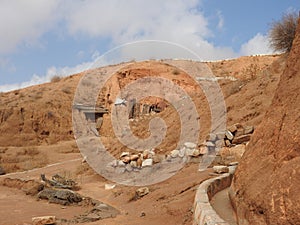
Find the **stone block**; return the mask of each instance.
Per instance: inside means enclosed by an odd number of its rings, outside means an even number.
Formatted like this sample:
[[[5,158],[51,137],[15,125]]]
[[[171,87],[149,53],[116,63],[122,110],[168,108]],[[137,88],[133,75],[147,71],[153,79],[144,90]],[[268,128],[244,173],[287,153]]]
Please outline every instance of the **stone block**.
[[[173,150],[170,152],[170,156],[173,158],[175,158],[179,156],[179,150]]]
[[[236,137],[232,140],[232,144],[240,144],[250,141],[251,135],[249,134],[245,135],[241,135],[243,136]]]
[[[196,144],[191,142],[185,142],[184,145],[186,148],[192,149],[196,148]]]
[[[143,187],[141,188],[140,188],[136,190],[136,194],[138,197],[142,197],[148,194],[150,193],[148,192],[150,192],[148,187]]]
[[[247,126],[245,127],[244,128],[244,134],[247,135],[248,134],[252,134],[254,131],[254,127],[252,126]]]
[[[234,136],[231,131],[227,130],[226,129],[225,134],[226,138],[229,140],[233,140]]]
[[[228,173],[229,172],[229,168],[226,166],[214,166],[213,168],[214,172],[219,174],[224,173]]]
[[[236,132],[238,128],[237,128],[236,124],[230,126],[226,129],[232,133]]]
[[[145,159],[142,163],[142,167],[152,166],[153,164],[153,159]]]

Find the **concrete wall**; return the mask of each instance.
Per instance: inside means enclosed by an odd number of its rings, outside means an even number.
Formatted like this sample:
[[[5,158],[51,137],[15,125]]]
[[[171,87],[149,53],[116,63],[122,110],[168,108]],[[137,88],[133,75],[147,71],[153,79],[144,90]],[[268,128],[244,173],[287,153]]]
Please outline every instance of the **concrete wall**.
[[[211,198],[218,192],[230,186],[232,179],[233,175],[229,173],[227,173],[215,178],[213,178],[203,182],[198,188],[196,194],[194,202],[194,225],[228,225],[228,223],[226,222],[221,218],[219,216],[212,207],[210,203]]]

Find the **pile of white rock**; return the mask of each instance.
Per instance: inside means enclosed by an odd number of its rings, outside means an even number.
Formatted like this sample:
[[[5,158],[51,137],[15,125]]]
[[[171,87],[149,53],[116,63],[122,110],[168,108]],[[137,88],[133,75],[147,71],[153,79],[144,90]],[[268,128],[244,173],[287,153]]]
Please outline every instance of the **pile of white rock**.
[[[206,146],[202,146],[198,147],[195,143],[189,142],[185,142],[182,148],[174,150],[171,151],[169,155],[166,156],[166,160],[168,161],[172,161],[172,159],[180,158],[185,162],[187,162],[194,158],[198,158],[208,152],[208,150]]]
[[[130,172],[134,170],[140,169],[145,167],[149,167],[153,165],[156,160],[157,162],[157,157],[154,151],[155,150],[145,150],[141,153],[136,154],[132,154],[129,152],[122,152],[119,158],[119,159],[114,160],[107,165],[116,168],[123,168],[123,172],[128,171]]]
[[[226,131],[225,132],[224,142],[225,146],[229,147],[240,144],[246,143],[250,141],[251,136],[254,131],[254,127],[252,126],[244,126],[241,124],[237,123],[228,127]]]
[[[114,160],[107,165],[110,167],[121,168],[122,172],[128,171],[129,172],[133,171],[137,171],[146,167],[150,167],[157,163],[164,162],[188,162],[192,161],[196,159],[200,159],[203,155],[208,153],[209,147],[205,145],[196,146],[197,144],[190,142],[185,142],[183,146],[179,149],[172,150],[169,154],[166,155],[156,154],[154,149],[150,150],[145,150],[141,153],[137,153],[133,154],[129,152],[122,152],[119,158]]]
[[[229,147],[238,146],[239,144],[243,144],[249,141],[250,137],[254,130],[254,126],[243,126],[240,124],[234,124],[226,129],[224,132],[212,133],[208,135],[203,143],[198,145],[192,142],[185,142],[181,148],[173,150],[167,155],[156,154],[154,149],[150,150],[145,150],[142,152],[138,153],[122,152],[119,158],[114,160],[107,165],[109,166],[118,169],[118,171],[122,173],[126,171],[130,172],[133,171],[138,171],[146,167],[150,167],[157,163],[164,162],[176,162],[180,163],[191,162],[201,162],[202,156],[207,154],[208,158],[211,157],[219,156],[220,150],[225,146]]]

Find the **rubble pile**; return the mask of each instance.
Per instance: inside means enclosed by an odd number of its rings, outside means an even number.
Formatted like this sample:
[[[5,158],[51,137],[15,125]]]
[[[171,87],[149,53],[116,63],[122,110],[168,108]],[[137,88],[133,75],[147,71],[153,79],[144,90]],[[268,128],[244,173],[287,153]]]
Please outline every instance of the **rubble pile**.
[[[252,134],[254,131],[254,127],[252,126],[244,126],[238,123],[227,128],[227,129],[225,132],[224,142],[225,146],[230,147],[234,145],[242,144],[250,141],[250,138]]]
[[[119,159],[114,160],[106,165],[110,168],[115,169],[115,172],[120,173],[138,171],[146,167],[150,167],[157,163],[164,162],[176,162],[181,163],[190,162],[194,162],[198,163],[201,162],[202,156],[207,154],[217,158],[218,160],[220,157],[220,152],[225,149],[237,149],[238,153],[233,154],[240,156],[244,151],[244,144],[248,142],[254,130],[254,126],[243,126],[240,124],[235,124],[227,128],[224,132],[210,133],[202,144],[198,144],[190,142],[185,142],[181,148],[172,150],[169,154],[166,155],[156,154],[154,149],[148,150],[139,153],[121,152]],[[242,151],[239,146],[243,145]],[[238,157],[232,157],[235,159]]]
[[[197,146],[197,144],[191,142],[187,142],[179,149],[172,150],[169,154],[166,155],[156,154],[154,149],[150,150],[144,150],[144,152],[131,154],[130,152],[122,152],[119,158],[114,160],[107,165],[108,167],[112,167],[118,170],[119,173],[122,173],[126,171],[130,172],[133,171],[138,171],[146,167],[150,167],[157,163],[164,162],[186,162],[195,161],[199,162],[201,156],[208,153],[209,147],[205,146]]]

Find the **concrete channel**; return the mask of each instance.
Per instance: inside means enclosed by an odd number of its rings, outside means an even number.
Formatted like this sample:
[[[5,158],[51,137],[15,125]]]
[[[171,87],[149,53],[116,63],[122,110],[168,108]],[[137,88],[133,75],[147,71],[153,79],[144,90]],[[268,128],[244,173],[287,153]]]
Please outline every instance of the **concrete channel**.
[[[228,195],[228,189],[231,183],[233,175],[232,173],[226,173],[217,177],[204,181],[198,188],[195,196],[194,205],[194,220],[193,225],[237,225],[236,220],[235,213],[231,205]]]

